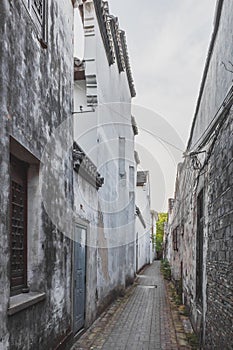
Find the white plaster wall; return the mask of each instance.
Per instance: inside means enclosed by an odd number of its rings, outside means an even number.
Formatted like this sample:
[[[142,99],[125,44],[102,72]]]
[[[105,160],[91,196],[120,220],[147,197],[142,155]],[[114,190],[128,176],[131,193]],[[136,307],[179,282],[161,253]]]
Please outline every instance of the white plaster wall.
[[[137,255],[138,259],[137,264],[137,271],[138,271],[144,266],[150,263],[150,238],[149,236],[150,232],[148,227],[144,228],[139,218],[137,216],[136,218],[136,235],[138,235],[138,244],[137,248],[138,250]]]
[[[92,229],[93,235],[93,241],[89,242],[92,246],[96,246],[96,234],[94,233],[97,227],[98,223],[98,192],[95,187],[90,184],[81,176],[74,171],[74,210],[77,215],[82,219],[87,221],[94,228]]]
[[[98,126],[97,125],[97,112],[88,112],[93,109],[87,107],[87,101],[86,92],[87,94],[86,85],[86,80],[81,81],[76,81],[74,84],[74,112],[79,112],[74,114],[73,113],[74,129],[74,139],[85,152],[88,157],[97,165],[97,152],[98,148],[97,135]],[[80,113],[80,106],[84,107],[83,108],[83,113]]]
[[[74,57],[79,58],[81,61],[84,57],[84,49],[85,41],[84,34],[83,25],[79,10],[78,5],[74,10]]]
[[[126,72],[119,73],[117,63],[109,67],[100,32],[97,25],[96,36],[97,54],[96,58],[98,99],[99,107],[97,111],[98,115],[98,133],[97,138],[99,142],[98,163],[99,168],[105,179],[105,184],[100,190],[100,204],[101,208],[104,212],[104,231],[109,245],[118,246],[121,248],[113,255],[109,249],[109,273],[112,285],[124,285],[126,277],[130,274],[133,278],[134,268],[134,263],[133,254],[129,254],[129,250],[128,244],[135,241],[134,220],[134,200],[129,204],[129,166],[135,166],[134,155],[134,136],[131,124],[131,97]],[[121,179],[119,175],[119,137],[125,137],[126,143],[125,168],[126,174],[125,179]],[[106,284],[106,291],[110,288]],[[131,256],[131,261],[128,260],[128,256]],[[113,212],[113,215],[107,214]]]
[[[89,19],[84,21],[85,41],[84,60],[85,58],[87,81],[75,84],[74,103],[74,108],[79,111],[79,104],[88,110],[86,95],[92,94],[97,95],[98,103],[94,112],[79,114],[74,118],[74,138],[97,166],[100,173],[104,178],[104,184],[98,193],[99,209],[103,216],[103,229],[99,237],[100,249],[98,260],[98,294],[100,299],[104,297],[114,289],[120,286],[124,286],[128,277],[133,278],[135,271],[135,219],[134,215],[135,209],[135,197],[134,192],[129,183],[129,166],[135,166],[134,153],[134,136],[131,123],[131,97],[126,72],[119,73],[117,63],[109,66],[101,35],[94,10],[93,0],[84,3],[84,17]],[[124,137],[126,141],[125,168],[125,177],[121,178],[119,174],[119,137]],[[102,249],[107,249],[104,253]]]
[[[156,229],[156,222],[157,218],[152,215],[151,214],[151,238],[152,236],[153,234],[156,238],[157,227]],[[157,256],[156,249],[156,245],[155,241],[153,245],[153,242],[152,237],[151,239],[151,254],[150,261],[152,264],[153,260],[155,260]]]
[[[150,202],[150,195],[149,176],[147,176],[147,183],[143,186],[137,186],[136,191],[136,204],[140,210],[146,225],[145,229],[137,215],[136,220],[136,235],[138,238],[138,253],[137,255],[138,259],[137,266],[139,270],[145,265],[150,263],[151,259],[152,250],[151,241],[151,225]]]

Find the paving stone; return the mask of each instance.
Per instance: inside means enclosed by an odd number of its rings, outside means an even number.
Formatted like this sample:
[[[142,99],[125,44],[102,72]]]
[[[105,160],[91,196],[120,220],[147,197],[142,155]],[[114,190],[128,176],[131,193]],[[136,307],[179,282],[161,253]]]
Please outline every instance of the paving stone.
[[[160,262],[155,262],[145,269],[142,274],[138,276],[137,283],[127,291],[125,296],[113,304],[94,324],[91,328],[91,333],[85,332],[73,347],[72,350],[84,349],[121,350],[174,350],[179,349],[173,320],[166,290],[163,279],[160,272]],[[156,284],[157,288],[150,288]]]

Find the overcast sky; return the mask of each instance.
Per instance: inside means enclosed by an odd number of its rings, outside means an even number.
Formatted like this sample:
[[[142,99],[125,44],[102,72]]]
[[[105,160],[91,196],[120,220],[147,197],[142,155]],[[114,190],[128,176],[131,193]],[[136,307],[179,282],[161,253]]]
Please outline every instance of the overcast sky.
[[[149,169],[151,174],[152,206],[156,211],[167,210],[167,199],[173,196],[176,171],[176,163],[181,159],[180,154],[175,148],[164,143],[158,137],[183,150],[187,143],[196,103],[213,26],[215,5],[215,0],[149,0],[145,1],[133,0],[109,0],[110,12],[119,18],[120,26],[126,33],[137,96],[133,101],[134,104],[145,107],[137,107],[133,109],[141,131],[137,139],[137,147],[140,153],[141,165],[145,170]],[[170,124],[171,128],[166,125],[166,121]],[[150,130],[150,134],[146,130]]]
[[[110,13],[118,17],[121,29],[126,31],[127,40],[133,74],[137,93],[137,97],[133,99],[134,106],[131,110],[136,118],[140,132],[136,139],[136,146],[141,160],[140,169],[150,170],[152,208],[158,211],[166,211],[168,198],[173,197],[177,165],[182,159],[182,154],[185,149],[191,126],[210,40],[213,28],[215,6],[216,0],[109,0]],[[76,57],[82,57],[83,45],[76,45]],[[77,28],[76,36],[79,37],[81,29]],[[81,21],[76,11],[76,21]]]
[[[174,126],[186,143],[198,93],[205,60],[213,27],[215,0],[148,0],[144,1],[134,0],[109,0],[111,13],[119,17],[120,25],[126,32],[137,95],[133,102],[150,108],[164,117]]]

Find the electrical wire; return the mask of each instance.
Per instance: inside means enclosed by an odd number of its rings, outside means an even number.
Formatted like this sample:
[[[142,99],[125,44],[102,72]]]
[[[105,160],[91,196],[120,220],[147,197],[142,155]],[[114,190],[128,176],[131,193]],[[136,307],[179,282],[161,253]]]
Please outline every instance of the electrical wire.
[[[163,142],[177,150],[183,153],[184,151],[184,149],[182,149],[168,141],[152,132],[141,126],[137,123],[138,126],[140,130],[144,131],[150,134],[150,135]],[[129,121],[129,119],[124,116],[124,115],[117,111],[113,109],[108,105],[113,104],[118,104],[122,102],[111,102],[109,103],[100,103],[107,108],[112,112],[116,114],[122,118],[122,119],[127,121],[128,123]],[[85,89],[83,87],[79,87],[79,91],[80,90],[85,93]],[[102,89],[101,91],[103,92]],[[92,112],[91,110],[90,112]],[[95,112],[94,110],[93,112]]]
[[[192,148],[196,148],[195,147],[207,132],[210,128],[210,131],[211,131],[211,126],[218,123],[218,119],[221,119],[223,112],[224,114],[224,110],[227,111],[227,110],[232,104],[233,90],[233,85],[229,90],[229,91],[218,109],[213,118],[208,126],[197,140],[193,146],[192,147]],[[224,109],[220,116],[215,120],[223,106]],[[213,132],[210,132],[210,134],[210,138],[213,133]],[[202,144],[198,146],[201,147],[202,145]],[[209,138],[207,141],[208,142]]]
[[[208,165],[209,159],[210,159],[216,142],[218,138],[219,134],[222,129],[222,127],[226,121],[229,114],[226,114],[224,119],[220,121],[220,122],[218,125],[217,130],[215,130],[215,135],[212,137],[214,138],[209,148],[208,152],[207,157],[204,162],[202,166],[199,171],[199,172],[194,181],[189,188],[189,189],[193,188],[193,190],[191,196],[193,196],[197,188],[199,181],[200,177],[206,174],[208,170],[207,168],[204,172],[203,169]],[[176,215],[173,219],[172,224],[171,222],[170,226],[174,226],[173,225],[178,213],[179,213],[181,206],[190,194],[188,190],[188,192],[185,198],[180,199],[182,200],[176,200],[179,201],[179,206],[177,210],[176,211]],[[179,193],[180,191],[180,183],[178,183]],[[187,180],[184,185],[185,188],[186,186]]]

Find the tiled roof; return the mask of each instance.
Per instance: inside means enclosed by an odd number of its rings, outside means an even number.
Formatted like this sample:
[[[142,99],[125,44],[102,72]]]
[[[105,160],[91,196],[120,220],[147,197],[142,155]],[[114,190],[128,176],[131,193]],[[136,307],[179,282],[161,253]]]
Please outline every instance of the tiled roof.
[[[88,182],[92,185],[96,187],[97,191],[104,183],[104,178],[102,178],[100,174],[97,172],[97,168],[93,162],[87,157],[85,153],[79,145],[75,142],[73,146],[73,166],[75,171]]]
[[[94,0],[94,4],[98,22],[100,30],[106,53],[109,65],[113,65],[117,60],[118,67],[120,72],[126,71],[130,92],[132,97],[136,97],[136,92],[134,84],[132,72],[130,64],[128,49],[126,40],[126,36],[124,31],[119,29],[118,19],[109,13],[109,8],[108,1],[98,0]]]

